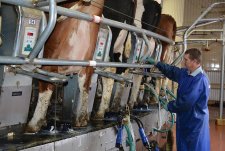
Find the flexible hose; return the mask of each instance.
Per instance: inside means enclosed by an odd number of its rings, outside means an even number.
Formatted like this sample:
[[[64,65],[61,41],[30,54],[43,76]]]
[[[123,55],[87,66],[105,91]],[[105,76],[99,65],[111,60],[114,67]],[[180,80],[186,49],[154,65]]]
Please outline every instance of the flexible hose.
[[[162,133],[165,133],[172,129],[172,128],[174,124],[174,117],[172,113],[173,112],[170,112],[172,120],[171,121],[170,127],[168,129],[164,129],[160,130],[159,129],[153,128],[154,131]],[[159,98],[159,97],[154,88],[150,85],[146,83],[144,83],[149,89],[153,94],[159,101],[161,103],[162,102]]]
[[[127,143],[127,145],[128,143],[130,147],[130,151],[136,151],[136,149],[133,137],[132,136],[131,131],[128,125],[125,125],[125,127],[127,134],[128,137],[126,141]]]
[[[162,133],[165,133],[171,130],[174,124],[174,116],[170,111],[171,115],[172,120],[171,118],[171,123],[169,128],[160,130],[155,128],[153,128],[154,131]]]

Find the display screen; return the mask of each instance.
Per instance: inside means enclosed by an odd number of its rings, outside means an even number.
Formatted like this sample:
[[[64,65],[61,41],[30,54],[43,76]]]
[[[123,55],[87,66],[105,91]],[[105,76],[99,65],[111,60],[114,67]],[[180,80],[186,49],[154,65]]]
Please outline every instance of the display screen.
[[[29,36],[33,36],[33,33],[32,32],[28,32],[27,35]]]

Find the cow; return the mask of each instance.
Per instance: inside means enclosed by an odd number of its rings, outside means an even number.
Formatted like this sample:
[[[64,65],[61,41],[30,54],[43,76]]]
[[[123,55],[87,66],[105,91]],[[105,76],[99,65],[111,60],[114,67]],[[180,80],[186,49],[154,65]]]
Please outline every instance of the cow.
[[[159,23],[159,19],[161,12],[161,7],[159,3],[155,1],[143,0],[145,1],[127,0],[122,0],[124,1],[116,0],[112,1],[106,0],[105,5],[111,9],[104,9],[103,13],[105,17],[122,22],[125,22],[129,24],[134,24],[135,19],[140,21],[141,15],[135,11],[136,9],[140,9],[140,7],[143,7],[143,17],[142,18],[144,26],[148,30],[154,31],[156,30],[155,26]],[[120,62],[126,62],[129,57],[130,51],[123,51],[127,49],[121,49],[121,44],[123,45],[127,39],[128,32],[117,28],[111,27],[113,36],[110,51],[110,55],[111,61]],[[114,79],[104,78],[102,84],[103,82],[103,90],[107,87],[107,97],[102,97],[102,99],[99,108],[94,117],[94,119],[103,119],[106,110],[110,110],[109,107],[114,81]],[[132,90],[130,98],[131,102],[135,102],[137,97],[140,84],[142,77],[138,75],[133,75],[133,83]],[[121,96],[122,88],[119,87],[116,91],[114,98],[115,102],[112,105],[112,111],[118,111],[118,107]],[[125,71],[124,68],[117,68],[116,73],[120,74]],[[125,76],[132,77],[126,71],[123,75]],[[133,108],[133,103],[131,103],[130,108]],[[122,83],[120,87],[124,87],[124,83]],[[131,44],[128,44],[129,48],[131,48]],[[149,24],[151,25],[149,28]]]
[[[90,22],[73,18],[69,18],[61,16],[58,21],[52,33],[47,41],[45,45],[44,54],[43,58],[59,59],[76,60],[92,60],[95,48],[98,33],[99,29],[99,25],[95,23]],[[47,71],[54,72],[66,75],[71,74],[78,74],[79,88],[80,92],[79,99],[80,112],[79,113],[74,120],[74,125],[79,127],[86,126],[89,119],[88,112],[87,114],[88,93],[91,76],[93,72],[93,68],[89,67],[73,66],[43,66],[42,69]],[[39,95],[38,100],[33,116],[27,125],[26,132],[38,132],[44,124],[48,107],[50,104],[50,99],[54,89],[54,85],[40,81],[39,84]],[[95,0],[95,2],[91,1],[89,6],[82,0],[77,1],[63,3],[62,6],[67,8],[74,9],[81,12],[93,15],[101,16],[102,14],[104,4],[104,0]],[[84,1],[87,2],[87,0]]]

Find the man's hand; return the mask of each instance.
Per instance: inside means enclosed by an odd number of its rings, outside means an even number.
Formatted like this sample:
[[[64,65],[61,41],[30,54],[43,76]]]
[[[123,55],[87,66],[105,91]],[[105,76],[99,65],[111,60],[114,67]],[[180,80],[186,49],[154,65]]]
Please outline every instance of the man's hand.
[[[149,57],[147,60],[148,63],[154,65],[156,64],[156,62],[153,58]]]

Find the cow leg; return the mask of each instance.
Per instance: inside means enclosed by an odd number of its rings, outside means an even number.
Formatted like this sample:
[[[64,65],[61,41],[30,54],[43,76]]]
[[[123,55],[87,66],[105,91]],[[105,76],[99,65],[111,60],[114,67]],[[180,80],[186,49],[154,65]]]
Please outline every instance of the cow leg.
[[[87,67],[79,73],[78,80],[80,93],[79,96],[79,100],[77,106],[77,112],[75,117],[75,121],[74,125],[77,127],[80,127],[87,126],[89,120],[88,109],[88,92],[91,81],[91,77],[93,73],[93,68],[91,67]]]
[[[117,85],[115,94],[111,108],[111,111],[114,112],[118,112],[120,108],[121,97],[123,92],[124,86],[126,85],[119,83]]]
[[[32,118],[29,122],[26,128],[26,132],[31,132],[33,133],[38,132],[45,123],[45,120],[48,107],[50,103],[50,99],[52,95],[53,89],[53,88],[51,85],[49,88],[49,86],[42,92],[41,93],[39,88],[39,95],[37,105],[35,109],[35,111]]]
[[[80,92],[78,105],[76,118],[75,121],[75,126],[77,127],[86,126],[88,121],[89,121],[88,112],[87,113],[88,107],[88,93],[85,87],[84,86],[86,79],[86,74],[82,74],[84,75],[79,75],[78,78],[79,84],[79,88]]]
[[[102,77],[103,90],[101,102],[98,110],[94,118],[95,119],[103,119],[104,117],[105,112],[109,107],[110,100],[112,92],[114,81],[114,79]],[[109,68],[105,69],[107,70],[114,73],[116,72],[116,69],[114,68]]]
[[[136,104],[137,100],[137,97],[139,89],[141,84],[142,78],[143,76],[141,75],[133,74],[133,84],[131,92],[131,94],[129,102],[129,108],[132,109],[133,109],[134,105],[138,105]]]

